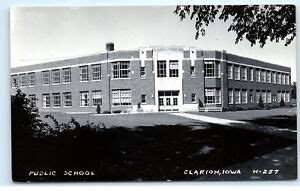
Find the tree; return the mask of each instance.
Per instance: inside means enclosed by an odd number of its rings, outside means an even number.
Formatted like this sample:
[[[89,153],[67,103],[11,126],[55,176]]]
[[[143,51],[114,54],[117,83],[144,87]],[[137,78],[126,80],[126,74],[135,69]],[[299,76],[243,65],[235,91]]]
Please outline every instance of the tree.
[[[297,91],[296,86],[296,82],[293,82],[292,86],[291,87],[291,97],[292,99],[296,99],[296,93]]]
[[[217,19],[226,22],[231,22],[227,32],[232,31],[236,33],[236,37],[235,42],[236,44],[245,39],[247,39],[253,47],[257,42],[262,48],[266,44],[267,40],[276,42],[285,41],[286,46],[290,44],[294,39],[296,35],[296,21],[295,19],[296,13],[294,5],[227,5],[223,6],[219,5],[178,5],[175,10],[174,13],[178,15],[181,21],[188,17],[192,20],[195,19],[195,28],[196,30],[195,39],[198,39],[199,35],[205,36],[205,27],[212,23]]]
[[[280,105],[281,107],[285,106],[285,103],[283,98],[281,98]]]

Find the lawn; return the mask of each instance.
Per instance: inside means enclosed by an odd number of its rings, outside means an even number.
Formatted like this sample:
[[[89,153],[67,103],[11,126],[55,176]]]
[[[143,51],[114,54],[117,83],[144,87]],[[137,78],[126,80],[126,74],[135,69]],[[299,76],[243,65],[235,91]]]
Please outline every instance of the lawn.
[[[81,122],[90,121],[96,122],[100,121],[111,127],[94,134],[85,131],[77,136],[64,135],[60,137],[42,139],[36,140],[29,145],[22,159],[18,161],[19,167],[13,171],[18,175],[17,179],[22,180],[26,175],[27,169],[54,169],[60,172],[67,169],[93,169],[97,175],[90,177],[70,177],[59,174],[55,177],[50,177],[46,180],[75,181],[80,180],[111,181],[137,181],[194,180],[199,177],[188,176],[183,173],[185,169],[223,169],[236,164],[240,164],[269,153],[296,144],[295,140],[282,137],[275,134],[268,134],[258,131],[241,128],[235,128],[228,126],[205,123],[175,116],[164,113],[150,113],[152,114],[120,115],[79,115],[75,117]],[[281,174],[282,179],[291,178],[290,173],[296,170],[296,164],[292,164],[287,174]],[[68,121],[71,115],[54,114],[59,122]],[[34,176],[33,181],[41,181],[45,180]],[[261,164],[255,168],[264,168],[267,164]],[[213,176],[209,178],[202,180],[214,180]],[[239,180],[238,175],[231,180]]]

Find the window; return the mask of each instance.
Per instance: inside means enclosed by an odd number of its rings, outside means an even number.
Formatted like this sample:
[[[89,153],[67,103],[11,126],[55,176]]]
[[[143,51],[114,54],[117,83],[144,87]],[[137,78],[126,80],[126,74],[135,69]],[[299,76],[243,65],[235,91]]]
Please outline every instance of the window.
[[[214,62],[212,61],[205,61],[204,64],[205,62],[204,67],[205,77],[213,77],[215,76],[214,71],[215,71],[214,68]]]
[[[262,95],[261,93],[262,97],[263,103],[266,103],[267,99],[266,98],[266,91],[262,91]]]
[[[128,78],[129,78],[130,70],[130,62],[128,61],[118,61],[120,62],[116,62],[112,63],[112,73],[113,79]]]
[[[114,106],[118,106],[131,105],[131,90],[129,89],[119,89],[115,90],[112,90],[112,103]]]
[[[169,106],[171,105],[171,98],[166,98],[166,105]]]
[[[260,75],[261,73],[260,81],[262,82],[266,82],[266,71],[265,70],[261,70],[261,71]]]
[[[102,95],[100,90],[94,90],[96,91],[92,91],[92,106],[96,106],[98,105],[102,106]]]
[[[23,87],[27,85],[27,78],[26,74],[20,74],[20,86]]]
[[[52,84],[59,84],[60,82],[60,70],[59,69],[57,70],[52,70]]]
[[[143,94],[141,96],[141,102],[142,104],[146,104],[146,96],[147,95]]]
[[[290,81],[289,74],[286,74],[286,84],[289,85],[290,83]]]
[[[267,103],[271,103],[272,102],[271,97],[271,91],[267,91]]]
[[[215,77],[219,77],[218,78],[220,77],[220,73],[221,71],[220,66],[221,66],[219,61],[216,61],[215,64],[215,69],[216,67],[215,73]]]
[[[233,104],[233,91],[234,90],[230,89],[228,91],[228,102],[229,104]]]
[[[88,66],[80,66],[80,81],[82,82],[89,81],[88,68]]]
[[[18,76],[16,75],[12,75],[11,78],[11,87],[17,87],[18,85]]]
[[[229,64],[227,66],[227,78],[229,79],[233,79],[233,65]]]
[[[166,70],[166,61],[157,61],[157,77],[167,77]]]
[[[250,70],[250,81],[254,81],[254,69],[252,67]]]
[[[205,91],[205,103],[208,104],[217,104],[221,103],[220,95],[221,91],[219,89],[211,88],[206,88]]]
[[[92,81],[97,81],[101,80],[101,65],[99,64],[94,65],[90,66],[92,67]]]
[[[50,83],[50,71],[43,71],[42,74],[42,84],[45,85],[49,85]]]
[[[236,105],[237,104],[241,103],[241,99],[240,92],[241,94],[240,90],[235,90],[234,93],[234,97]]]
[[[80,107],[88,107],[89,105],[89,92],[87,91],[83,91],[85,92],[80,92]]]
[[[289,80],[289,76],[290,75],[286,74],[286,80],[285,81],[288,86],[290,84]]]
[[[170,77],[178,77],[179,73],[178,75],[179,70],[179,66],[178,61],[170,61],[169,64],[170,69],[169,67],[169,73]]]
[[[241,70],[241,78],[243,81],[247,81],[247,68],[246,67],[242,67]]]
[[[266,71],[266,81],[267,83],[271,83],[271,72],[270,71]]]
[[[34,94],[29,94],[28,96],[29,98],[31,108],[32,107],[36,107],[36,95]]]
[[[277,97],[275,93],[272,97],[272,101],[275,102],[277,101]]]
[[[61,107],[61,97],[60,93],[54,93],[52,94],[53,98],[53,107]]]
[[[250,103],[254,103],[253,92],[253,90],[250,90],[250,96],[249,94]]]
[[[164,99],[160,97],[159,100],[159,106],[163,106],[164,104]]]
[[[43,108],[50,108],[50,94],[44,94],[42,95],[43,101]]]
[[[145,78],[146,76],[146,70],[145,66],[141,66],[140,69],[140,78]]]
[[[64,92],[63,95],[63,106],[66,107],[71,107],[72,105],[72,99],[71,92]]]
[[[35,77],[35,73],[33,72],[28,74],[29,82],[29,86],[35,86],[36,81]]]
[[[281,97],[284,101],[285,103],[286,101],[285,92],[281,92]]]
[[[191,95],[191,102],[194,103],[196,102],[196,95],[197,94],[193,93]]]
[[[286,92],[285,94],[286,102],[290,102],[290,96],[289,92]]]
[[[247,103],[247,90],[242,90],[242,98],[241,96],[242,100],[242,103]]]
[[[65,68],[63,69],[62,70],[62,77],[63,83],[70,83],[71,81],[71,68]]]
[[[276,72],[272,72],[272,83],[276,84]]]
[[[191,77],[195,77],[196,76],[195,73],[195,66],[190,66],[190,75]]]
[[[282,84],[285,84],[285,74],[282,74],[282,81],[281,79]]]
[[[281,74],[279,73],[277,73],[277,83],[280,84],[281,84]]]
[[[282,97],[281,96],[281,92],[279,90],[277,93],[277,101],[280,102]]]
[[[256,71],[256,82],[260,82],[260,76],[261,78],[260,74],[260,70],[258,68]]]
[[[256,103],[259,103],[260,97],[261,99],[261,94],[259,90],[257,90],[256,93]]]
[[[173,98],[173,105],[178,105],[178,98]]]
[[[234,66],[234,69],[233,67],[234,71],[233,70],[234,73],[234,80],[240,80],[240,66]]]

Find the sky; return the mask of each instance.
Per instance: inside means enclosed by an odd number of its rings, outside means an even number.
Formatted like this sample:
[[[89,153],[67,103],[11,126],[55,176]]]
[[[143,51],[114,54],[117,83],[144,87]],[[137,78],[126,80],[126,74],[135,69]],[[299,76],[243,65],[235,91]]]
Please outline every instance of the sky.
[[[262,49],[258,45],[251,47],[249,41],[243,41],[235,45],[235,33],[227,31],[229,24],[218,20],[210,25],[206,29],[206,35],[195,40],[195,36],[194,21],[189,20],[180,21],[178,16],[173,13],[175,6],[162,6],[134,7],[130,6],[116,7],[107,7],[16,7],[11,10],[10,24],[11,38],[11,67],[21,66],[74,57],[87,55],[104,52],[106,42],[114,42],[116,50],[136,49],[140,47],[153,46],[191,46],[206,50],[226,50],[227,52],[293,68],[292,69],[292,81],[296,81],[296,39],[288,46],[284,46],[284,42],[277,43],[273,42],[268,42]]]

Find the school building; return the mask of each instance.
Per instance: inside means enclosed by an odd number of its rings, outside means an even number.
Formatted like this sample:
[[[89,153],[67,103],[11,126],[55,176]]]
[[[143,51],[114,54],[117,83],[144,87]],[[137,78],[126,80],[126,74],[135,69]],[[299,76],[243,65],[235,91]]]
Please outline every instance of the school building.
[[[28,96],[32,105],[38,107],[40,111],[77,112],[96,112],[96,108],[99,104],[102,111],[145,112],[170,111],[221,111],[235,107],[247,109],[258,107],[259,99],[263,100],[265,106],[278,106],[283,99],[286,105],[290,103],[291,79],[291,68],[228,53],[226,51],[204,50],[191,47],[147,47],[134,50],[114,50],[114,43],[106,43],[107,51],[104,53],[26,66],[11,68],[12,94],[14,94],[17,86]]]

